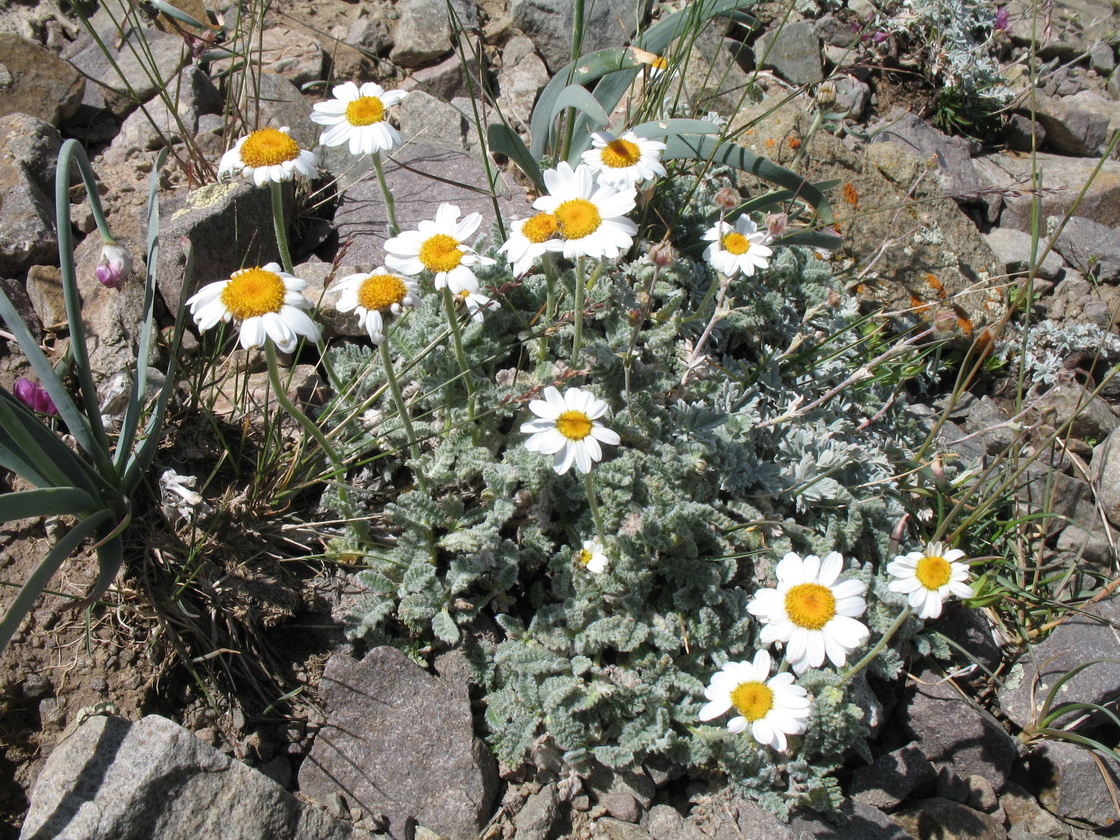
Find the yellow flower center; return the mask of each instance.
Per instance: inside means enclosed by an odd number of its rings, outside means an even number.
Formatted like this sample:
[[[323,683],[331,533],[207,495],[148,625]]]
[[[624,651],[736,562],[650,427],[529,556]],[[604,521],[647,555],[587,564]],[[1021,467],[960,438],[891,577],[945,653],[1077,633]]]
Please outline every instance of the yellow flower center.
[[[665,70],[668,66],[667,60],[663,57],[657,56],[650,63],[651,67],[658,70]]]
[[[731,232],[724,237],[723,242],[724,249],[730,253],[737,255],[741,255],[747,252],[750,247],[750,241],[738,232]]]
[[[744,718],[751,722],[761,719],[773,708],[773,691],[762,682],[752,681],[739,684],[731,693],[731,699],[733,704]]]
[[[566,438],[573,441],[581,441],[591,433],[592,422],[588,416],[582,412],[572,410],[562,413],[556,421],[556,429]]]
[[[540,213],[526,221],[522,228],[522,235],[532,243],[541,243],[553,237],[558,231],[557,218],[553,215],[545,213]]]
[[[451,271],[461,263],[463,254],[460,248],[460,243],[452,236],[445,234],[435,234],[427,239],[420,248],[419,259],[427,269],[435,273]]]
[[[471,291],[465,288],[457,294],[464,303],[469,299],[471,295]]]
[[[632,166],[639,162],[641,155],[638,145],[630,141],[622,139],[616,139],[604,147],[601,152],[601,160],[605,166],[613,168],[624,168]]]
[[[386,309],[395,304],[401,304],[409,294],[405,282],[395,275],[388,274],[370,275],[364,280],[358,290],[357,296],[359,305],[370,311]]]
[[[572,240],[584,238],[594,232],[600,227],[602,219],[597,207],[590,200],[579,198],[564,201],[555,211],[555,217],[562,236],[566,239]]]
[[[272,312],[279,312],[283,305],[286,291],[282,278],[276,273],[257,267],[242,270],[233,274],[221,294],[220,299],[229,312],[235,317],[242,320]]]
[[[927,590],[938,590],[950,581],[952,572],[950,562],[939,556],[928,556],[922,558],[917,564],[915,573],[918,580]]]
[[[577,559],[582,565],[589,566],[593,556],[591,552],[586,549],[582,549],[579,553]]]
[[[347,122],[353,126],[365,126],[381,122],[384,118],[384,107],[379,97],[367,96],[362,96],[348,103],[346,109],[345,115]]]
[[[791,587],[785,598],[785,607],[791,621],[798,626],[812,630],[821,630],[836,614],[836,600],[830,588],[817,583],[805,583]]]
[[[240,154],[243,164],[253,168],[276,165],[297,159],[300,151],[298,144],[289,135],[274,128],[264,128],[251,133],[242,144]]]

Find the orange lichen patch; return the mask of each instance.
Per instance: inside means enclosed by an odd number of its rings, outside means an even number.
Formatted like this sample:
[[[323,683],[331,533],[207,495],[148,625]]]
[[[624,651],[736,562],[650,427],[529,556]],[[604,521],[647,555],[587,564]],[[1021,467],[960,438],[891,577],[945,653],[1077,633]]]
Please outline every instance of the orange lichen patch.
[[[849,182],[844,184],[842,190],[842,198],[853,207],[858,207],[859,199],[859,194],[853,185]]]
[[[777,141],[773,138],[768,138],[765,144],[768,149],[773,149],[775,146]]]
[[[925,279],[928,286],[937,292],[940,298],[943,299],[948,295],[942,283],[937,276],[931,273],[926,273]]]
[[[958,313],[957,318],[957,326],[966,337],[971,337],[974,330],[973,322],[965,314]]]
[[[919,314],[925,312],[930,308],[930,304],[924,301],[912,292],[910,295],[910,302],[912,311]]]
[[[974,346],[980,354],[985,355],[990,352],[994,344],[993,336],[986,327],[974,340]]]
[[[862,284],[856,284],[855,290],[858,294],[862,294],[866,292],[866,287]]]
[[[792,136],[787,139],[787,145],[792,149],[797,150],[801,145],[801,141],[799,137]]]
[[[752,135],[755,133],[755,129],[751,128],[752,129],[749,129],[744,133],[748,136]]]

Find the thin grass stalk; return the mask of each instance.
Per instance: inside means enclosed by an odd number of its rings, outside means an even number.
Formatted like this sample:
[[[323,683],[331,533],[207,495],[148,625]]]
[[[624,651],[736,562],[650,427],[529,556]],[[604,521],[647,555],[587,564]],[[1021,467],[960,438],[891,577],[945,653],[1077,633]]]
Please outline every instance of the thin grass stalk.
[[[468,420],[473,421],[475,417],[475,401],[476,387],[471,369],[467,364],[462,342],[461,329],[456,311],[452,293],[449,287],[445,284],[442,290],[443,306],[448,320],[453,341],[453,347],[457,362],[463,375],[465,384],[468,394]]]

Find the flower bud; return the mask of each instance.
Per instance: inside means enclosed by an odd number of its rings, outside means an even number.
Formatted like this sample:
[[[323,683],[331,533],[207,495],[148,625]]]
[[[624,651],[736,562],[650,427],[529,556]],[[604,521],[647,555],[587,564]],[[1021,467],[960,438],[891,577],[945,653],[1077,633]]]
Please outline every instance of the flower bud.
[[[678,255],[671,242],[667,240],[663,240],[652,245],[649,250],[649,256],[653,264],[661,268],[667,268],[674,264],[678,259]]]
[[[57,415],[58,411],[50,396],[40,385],[25,378],[20,378],[13,385],[13,395],[22,403],[32,410],[40,413]]]
[[[128,250],[114,243],[108,243],[103,246],[100,259],[95,270],[98,281],[104,286],[115,289],[119,289],[131,273],[133,265],[133,259]]]
[[[768,214],[766,217],[766,223],[769,236],[773,238],[777,238],[784,234],[788,227],[788,214],[784,213],[778,213],[776,214]]]
[[[725,212],[734,209],[740,203],[740,197],[736,191],[730,188],[723,188],[717,192],[714,198],[714,203]]]

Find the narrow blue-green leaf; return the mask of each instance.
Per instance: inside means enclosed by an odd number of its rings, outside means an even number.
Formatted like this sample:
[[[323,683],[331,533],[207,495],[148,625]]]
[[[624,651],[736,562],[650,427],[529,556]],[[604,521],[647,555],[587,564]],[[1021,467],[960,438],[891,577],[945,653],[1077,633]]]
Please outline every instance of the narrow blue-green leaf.
[[[97,549],[99,570],[97,579],[85,597],[80,601],[73,605],[72,609],[79,610],[84,609],[97,601],[113,582],[123,562],[123,539],[118,535],[102,543]]]
[[[552,127],[552,117],[555,113],[555,102],[565,88],[573,84],[583,86],[610,73],[640,67],[628,49],[608,49],[589,54],[561,69],[546,86],[538,98],[531,120],[531,153],[534,159],[539,161],[545,156]],[[626,87],[633,73],[626,73]]]
[[[795,245],[823,249],[831,251],[840,247],[844,241],[843,236],[827,230],[818,230],[814,231],[801,231],[781,237],[773,244],[788,246]]]
[[[659,120],[642,123],[630,129],[637,136],[651,139],[677,135],[708,134],[719,134],[721,130],[719,126],[706,120],[677,118],[665,120]]]
[[[1039,710],[1039,719],[1045,719],[1050,714],[1050,710],[1057,694],[1068,681],[1081,672],[1094,665],[1103,663],[1120,664],[1120,659],[1108,657],[1103,657],[1086,661],[1065,672],[1061,676],[1057,677],[1052,687],[1047,694],[1042,705]]]
[[[758,0],[701,0],[686,4],[685,8],[667,17],[643,33],[635,42],[635,46],[642,50],[662,56],[672,41],[692,31],[699,31],[700,27],[715,17],[728,16],[739,9],[754,5]],[[631,72],[603,78],[594,86],[594,96],[608,113],[612,113],[632,82],[636,72]],[[634,64],[639,67],[644,65]]]
[[[187,13],[168,4],[162,0],[149,0],[150,4],[158,11],[164,14],[188,25],[203,30],[208,30],[212,28],[208,23],[201,22]]]
[[[63,515],[78,516],[91,512],[94,507],[94,499],[86,492],[74,487],[45,487],[36,489],[9,493],[0,495],[0,522],[7,522],[18,519]]]
[[[526,176],[530,178],[541,192],[546,191],[539,165],[521,139],[513,129],[506,125],[499,123],[495,123],[488,126],[487,131],[488,142],[491,150],[505,155],[517,165]]]
[[[0,651],[4,650],[19,626],[64,560],[70,556],[92,532],[112,519],[108,510],[102,510],[86,519],[80,521],[63,536],[31,574],[17,595],[0,623]]]
[[[165,376],[164,385],[160,392],[144,433],[141,437],[123,472],[122,486],[127,494],[134,490],[153,459],[160,440],[166,410],[176,377],[181,338],[184,331],[187,309],[186,304],[187,296],[181,294],[173,332],[174,338],[169,354],[168,368]],[[194,248],[189,240],[184,239],[185,264],[184,269],[184,288],[191,288],[193,281]]]
[[[817,187],[797,174],[753,153],[741,146],[728,142],[720,143],[718,138],[693,135],[669,137],[662,160],[683,159],[698,160],[721,165],[728,165],[790,190],[799,198],[814,207],[821,222],[826,225],[833,224],[834,218],[829,203]]]
[[[600,128],[605,127],[609,121],[609,117],[602,107],[589,92],[582,86],[573,84],[564,88],[557,97],[553,105],[553,111],[551,115],[550,124],[567,108],[574,108],[583,112],[596,125]]]
[[[1042,728],[1049,728],[1060,718],[1078,712],[1091,712],[1109,717],[1116,726],[1120,726],[1120,717],[1107,708],[1095,703],[1081,702],[1079,703],[1067,703],[1053,710],[1041,723]]]
[[[0,398],[0,445],[11,452],[15,458],[30,464],[34,474],[43,478],[43,482],[34,481],[40,486],[58,486],[83,485],[80,474],[72,477],[67,468],[72,468],[77,456],[67,450],[59,438],[47,430],[38,417],[5,391]],[[35,434],[40,430],[47,431],[46,435]]]
[[[158,195],[160,175],[169,151],[165,147],[160,153],[150,174],[147,208],[147,246],[143,319],[133,386],[128,397],[114,459],[114,465],[118,473],[122,473],[131,455],[147,388],[148,367],[155,324],[156,276],[159,253],[159,239],[160,221]],[[165,379],[164,388],[171,387],[172,380],[169,376]]]
[[[94,446],[91,432],[84,418],[57,377],[52,366],[40,349],[2,287],[0,287],[0,316],[7,325],[10,332],[14,335],[19,346],[42,386],[50,396],[72,436],[85,451],[91,452]]]

